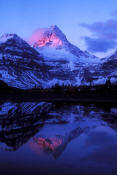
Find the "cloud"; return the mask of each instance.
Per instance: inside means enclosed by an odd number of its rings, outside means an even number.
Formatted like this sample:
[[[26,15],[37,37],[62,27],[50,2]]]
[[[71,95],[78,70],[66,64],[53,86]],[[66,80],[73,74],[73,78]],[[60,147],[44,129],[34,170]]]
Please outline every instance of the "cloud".
[[[87,47],[89,51],[94,53],[97,52],[106,52],[111,49],[115,48],[117,44],[115,41],[111,40],[105,40],[97,38],[84,37],[84,39],[86,43]]]
[[[83,23],[79,25],[87,29],[91,32],[92,32],[93,36],[92,38],[90,37],[83,37],[87,45],[89,51],[96,52],[104,52],[108,51],[108,50],[116,47],[117,45],[117,41],[116,43],[117,37],[117,20],[112,19],[108,20],[104,22],[96,22],[92,24]]]
[[[93,32],[93,34],[101,38],[108,39],[117,39],[117,20],[111,19],[109,20],[108,20],[105,22],[96,22],[92,24],[89,24],[83,23],[79,25],[83,27],[86,28],[92,32]]]

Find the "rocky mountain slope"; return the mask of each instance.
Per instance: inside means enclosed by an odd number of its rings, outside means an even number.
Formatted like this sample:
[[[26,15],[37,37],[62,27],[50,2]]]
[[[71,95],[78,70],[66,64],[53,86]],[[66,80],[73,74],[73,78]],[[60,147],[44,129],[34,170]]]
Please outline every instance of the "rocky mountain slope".
[[[15,34],[6,34],[0,38],[0,79],[6,82],[10,86],[16,87],[24,89],[28,89],[36,86],[41,84],[40,82],[42,78],[43,80],[43,82],[46,75],[47,65],[45,65],[43,60],[42,58],[36,50],[31,47],[28,43],[23,40],[18,36]]]

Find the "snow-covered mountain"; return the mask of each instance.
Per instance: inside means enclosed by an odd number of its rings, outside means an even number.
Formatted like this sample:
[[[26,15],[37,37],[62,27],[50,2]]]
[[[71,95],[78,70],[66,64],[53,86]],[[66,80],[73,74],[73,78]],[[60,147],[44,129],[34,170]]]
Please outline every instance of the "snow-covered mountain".
[[[44,82],[46,76],[47,76],[46,70],[48,70],[47,66],[44,62],[43,59],[35,49],[31,47],[28,43],[15,34],[4,34],[0,39],[0,79],[4,81],[10,86],[16,87],[24,89],[27,89],[35,87],[37,85],[41,85],[40,80],[41,82],[41,78]]]
[[[40,29],[33,33],[29,40],[30,45],[25,41],[15,34],[7,34],[3,35],[0,39],[0,79],[7,83],[9,86],[16,87],[23,89],[28,89],[41,86],[45,88],[46,87],[50,87],[56,83],[63,84],[79,85],[84,84],[89,85],[90,83],[97,84],[101,84],[105,83],[108,77],[112,79],[112,81],[116,81],[116,76],[117,72],[116,69],[116,65],[117,53],[115,53],[111,56],[104,59],[100,59],[92,55],[86,51],[82,51],[77,47],[70,43],[60,29],[56,26],[51,26],[50,28]]]
[[[89,84],[92,78],[88,77],[88,73],[87,70],[90,70],[95,69],[96,65],[100,64],[100,59],[91,54],[86,51],[81,50],[77,47],[69,42],[66,37],[59,28],[55,25],[48,28],[43,28],[39,29],[33,33],[29,40],[29,42],[33,48],[35,48],[40,54],[43,58],[45,63],[49,65],[50,67],[49,72],[51,72],[51,76],[54,78],[47,82],[50,85],[56,82],[56,83],[63,84],[78,84],[76,85],[85,84]]]
[[[68,41],[66,37],[60,29],[55,25],[53,26],[52,26],[48,28],[41,28],[34,32],[31,37],[30,36],[29,43],[34,47],[40,49],[39,51],[42,51],[43,47],[45,50],[45,47],[48,48],[53,48],[57,50],[61,50],[68,52],[73,55],[80,58],[80,57],[84,57],[88,58],[87,57],[95,58],[97,57],[93,56],[86,51],[85,52],[81,51],[78,47],[72,44]],[[50,49],[50,53],[51,52],[54,50],[52,49],[53,50]]]
[[[18,60],[16,61],[21,60],[22,60],[22,56],[28,63],[29,60],[39,56],[39,53],[35,50],[25,41],[15,34],[6,34],[2,36],[1,35],[0,42],[0,52],[4,55],[1,55],[5,58],[3,59],[8,59],[12,61],[15,60],[13,61]]]
[[[109,77],[109,78],[113,84],[113,82],[117,82],[117,52],[116,50],[113,54],[108,57],[103,59],[103,63],[101,65],[101,69],[103,72],[103,76],[108,77]]]

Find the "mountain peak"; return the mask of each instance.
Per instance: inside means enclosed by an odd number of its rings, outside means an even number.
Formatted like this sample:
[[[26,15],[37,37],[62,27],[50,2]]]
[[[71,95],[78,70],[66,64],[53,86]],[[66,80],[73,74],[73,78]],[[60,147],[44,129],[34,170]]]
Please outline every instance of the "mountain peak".
[[[0,38],[0,43],[6,42],[8,40],[12,38],[17,37],[17,35],[15,34],[5,33],[7,34],[3,34]]]
[[[67,39],[66,37],[59,28],[55,25],[52,25],[54,26],[50,26],[49,28],[40,28],[35,31],[30,38],[29,41],[34,47],[40,47],[38,48],[42,47],[49,46],[49,47],[60,48],[64,46],[64,42],[68,40]]]
[[[10,37],[18,36],[14,33],[7,33],[3,34],[0,38],[2,38],[7,37],[5,38]]]
[[[2,43],[2,45],[6,44],[10,46],[11,44],[11,46],[15,45],[19,46],[18,45],[21,47],[25,45],[31,46],[29,44],[19,36],[17,34],[11,33],[5,33],[7,34],[3,34],[0,38],[0,46]]]
[[[94,56],[93,56],[88,53],[84,52],[81,50],[76,46],[70,43],[67,39],[64,33],[60,30],[58,26],[54,25],[47,28],[40,28],[35,31],[32,35],[29,40],[29,42],[34,48],[38,48],[38,52],[40,48],[45,48],[46,46],[49,50],[49,48],[60,49],[58,50],[62,49],[72,54],[77,57],[81,57],[81,56],[85,57],[89,57],[94,58]]]
[[[51,25],[53,26],[48,27],[54,30],[54,29],[58,29],[60,28],[56,25]]]

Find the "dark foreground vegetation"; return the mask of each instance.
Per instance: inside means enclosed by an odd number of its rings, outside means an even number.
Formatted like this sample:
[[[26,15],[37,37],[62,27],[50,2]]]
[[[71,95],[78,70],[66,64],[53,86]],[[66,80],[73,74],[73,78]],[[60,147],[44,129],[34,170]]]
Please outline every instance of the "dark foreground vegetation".
[[[23,100],[21,99],[26,100],[48,101],[63,101],[67,102],[71,101],[84,102],[82,101],[91,102],[117,102],[117,84],[111,84],[110,80],[106,80],[108,81],[103,85],[97,85],[83,86],[79,86],[63,85],[61,86],[57,84],[54,86],[53,87],[44,89],[40,87],[36,87],[32,89],[27,90],[23,90],[16,88],[10,87],[5,83],[2,81],[0,81],[0,96],[11,100]]]

